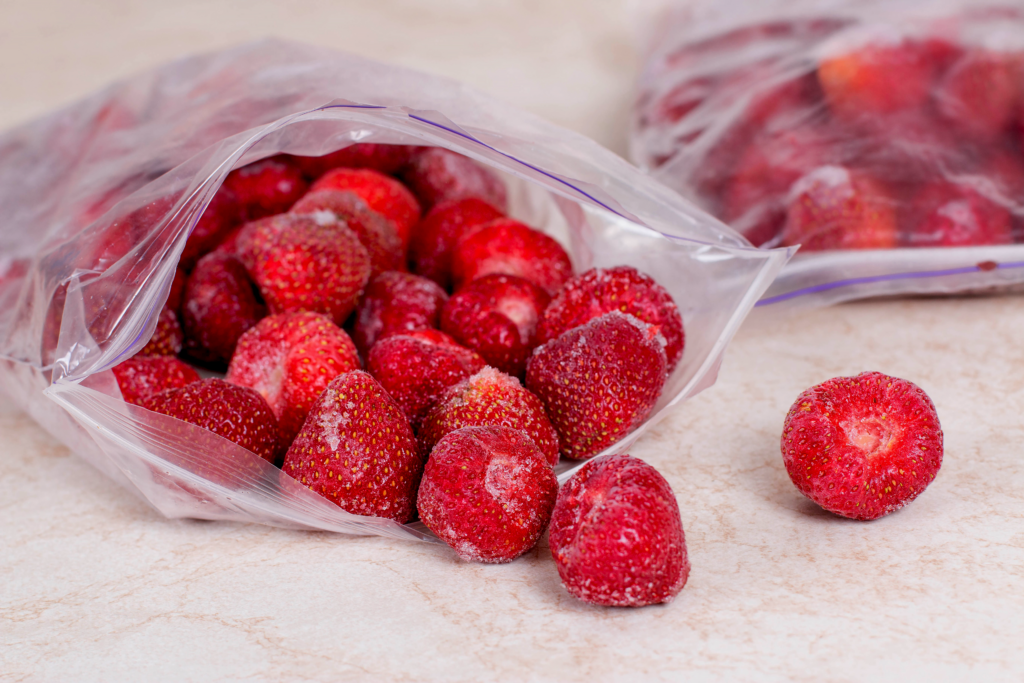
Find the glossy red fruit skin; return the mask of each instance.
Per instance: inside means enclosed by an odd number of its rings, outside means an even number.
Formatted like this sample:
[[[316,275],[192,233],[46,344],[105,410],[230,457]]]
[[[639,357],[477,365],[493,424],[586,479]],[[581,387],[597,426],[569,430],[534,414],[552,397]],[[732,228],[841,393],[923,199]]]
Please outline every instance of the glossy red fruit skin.
[[[169,389],[183,387],[200,379],[195,370],[178,359],[168,356],[149,356],[137,355],[111,368],[125,401],[135,405],[144,405],[148,398]]]
[[[499,219],[480,227],[459,241],[451,254],[451,274],[453,289],[457,291],[474,279],[492,274],[516,275],[530,281],[545,289],[552,297],[573,274],[571,262],[568,255],[559,243],[551,237],[520,222],[510,219]]]
[[[968,51],[951,67],[938,84],[934,97],[938,110],[945,119],[953,124],[957,130],[971,138],[984,142],[991,142],[1010,129],[1021,96],[1024,91],[1021,86],[1022,71],[1021,66],[1024,61],[1021,56],[978,49]]]
[[[348,335],[322,314],[307,312],[295,312],[267,316],[240,337],[226,375],[226,381],[256,390],[266,400],[279,422],[282,444],[289,445],[299,431],[311,407],[332,379],[341,374],[362,368],[354,345]]]
[[[166,305],[161,309],[158,319],[156,328],[152,336],[143,349],[139,351],[138,355],[168,356],[175,356],[182,350],[183,342],[183,331],[177,313]]]
[[[182,324],[185,337],[183,349],[188,356],[207,363],[227,363],[233,354],[239,337],[266,315],[266,307],[257,297],[248,274],[242,263],[233,257],[212,252],[201,259],[189,277],[182,306]]]
[[[352,168],[369,168],[385,174],[392,174],[397,172],[407,164],[414,149],[410,146],[374,143],[357,143],[331,153],[316,157],[295,156],[294,160],[307,177],[316,178],[333,169],[341,167]]]
[[[907,240],[910,246],[937,246],[948,247],[1005,244],[1012,243],[1012,216],[1008,210],[970,187],[945,181],[938,181],[923,187],[911,201],[912,210],[916,213],[917,221]]]
[[[413,433],[400,408],[371,376],[360,370],[340,375],[330,382],[310,411],[307,419],[285,456],[282,470],[315,492],[352,514],[387,518],[402,523],[411,520],[415,507],[415,497],[423,465],[417,454]]]
[[[544,289],[525,279],[509,275],[487,275],[471,281],[450,298],[444,306],[441,317],[441,329],[461,344],[479,353],[488,364],[510,375],[520,378],[524,376],[527,359],[537,343],[537,323],[551,299]]]
[[[393,222],[372,209],[355,193],[337,190],[321,190],[308,193],[291,208],[289,214],[311,214],[317,222],[323,224],[338,221],[352,231],[367,250],[371,266],[371,277],[385,271],[394,270],[405,270],[405,251]]]
[[[371,209],[381,214],[393,222],[404,249],[408,246],[413,228],[420,218],[421,208],[414,195],[401,183],[393,178],[368,168],[356,169],[338,168],[328,172],[313,184],[312,190],[316,191],[330,189],[354,192],[367,203]]]
[[[800,244],[803,251],[842,249],[887,249],[897,246],[899,237],[895,202],[883,185],[866,173],[839,166],[825,166],[813,171],[799,180],[791,189],[782,241],[784,245]]]
[[[438,442],[426,464],[419,489],[417,505],[421,521],[464,560],[489,563],[509,562],[532,548],[548,525],[558,490],[557,480],[551,468],[533,442],[516,430],[503,427],[468,427],[449,433]]]
[[[258,287],[272,314],[304,310],[323,313],[339,326],[353,311],[370,274],[370,261],[368,253],[353,232],[339,223],[321,225],[309,216],[281,214],[247,224],[238,237],[237,246],[239,258]]]
[[[234,385],[220,379],[204,379],[179,388],[167,390],[146,400],[145,407],[155,412],[173,417],[206,429],[251,451],[268,462],[274,463],[279,449],[277,420],[263,398],[255,390]]]
[[[924,391],[909,381],[874,372],[866,372],[854,377],[837,377],[809,389],[798,397],[786,415],[781,442],[782,457],[791,480],[801,493],[828,511],[851,519],[872,520],[900,509],[921,494],[938,473],[943,458],[943,434],[934,405]]]
[[[449,297],[434,281],[407,273],[388,271],[375,276],[366,287],[357,312],[353,335],[356,346],[364,356],[379,339],[416,330],[435,329],[439,326],[442,307]]]
[[[189,272],[194,266],[198,259],[210,252],[236,227],[242,223],[245,214],[234,192],[228,187],[222,186],[214,196],[187,239],[179,261],[179,266]]]
[[[532,440],[553,468],[559,459],[558,435],[547,416],[539,399],[521,385],[518,380],[491,367],[487,367],[444,391],[422,421],[418,434],[421,455],[426,458],[439,440],[449,433],[469,426],[500,426],[518,430]]]
[[[440,203],[471,198],[478,198],[503,211],[507,209],[507,193],[503,182],[493,171],[465,156],[444,148],[434,147],[417,152],[402,173],[402,178],[424,207],[428,210]]]
[[[224,179],[223,187],[234,194],[245,218],[250,221],[281,213],[288,210],[295,202],[305,194],[309,187],[298,165],[288,155],[278,155],[273,157],[254,162],[233,171]]]
[[[367,357],[367,369],[404,411],[411,425],[416,428],[426,413],[444,390],[482,369],[486,363],[475,352],[460,346],[448,336],[436,330],[419,330],[382,339],[373,346]]]
[[[632,607],[671,602],[686,584],[690,569],[679,508],[670,486],[657,470],[636,458],[623,453],[593,459],[571,477],[560,490],[552,517],[549,536],[552,555],[564,587],[576,598],[597,605]]]
[[[410,258],[415,273],[433,280],[445,288],[449,287],[451,278],[451,252],[461,238],[468,235],[473,229],[503,217],[503,213],[479,198],[468,198],[463,200],[440,203],[432,207],[416,227],[410,245]]]
[[[562,455],[574,459],[590,458],[615,443],[639,426],[651,412],[664,387],[667,366],[663,338],[649,326],[627,314],[611,312],[564,333],[554,340],[536,349],[527,366],[525,387],[540,398],[553,425],[558,433]]]
[[[567,283],[543,313],[537,329],[537,343],[544,344],[571,329],[612,311],[626,313],[656,328],[666,341],[665,349],[669,374],[673,371],[682,356],[685,343],[685,336],[682,317],[671,295],[651,277],[627,265],[608,269],[595,268],[575,277]]]

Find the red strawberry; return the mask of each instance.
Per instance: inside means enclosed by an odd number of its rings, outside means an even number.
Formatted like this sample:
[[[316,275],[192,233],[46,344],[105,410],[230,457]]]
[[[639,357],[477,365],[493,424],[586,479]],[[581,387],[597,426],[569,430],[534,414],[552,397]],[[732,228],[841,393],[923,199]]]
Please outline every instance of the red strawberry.
[[[650,277],[627,265],[609,269],[592,269],[570,280],[545,310],[537,329],[537,344],[544,344],[571,329],[612,311],[619,311],[633,316],[656,329],[666,340],[665,350],[670,374],[682,356],[685,340],[682,317],[671,295]]]
[[[538,321],[550,300],[549,295],[540,287],[527,280],[509,275],[487,275],[471,281],[448,300],[442,312],[441,328],[458,342],[480,354],[488,364],[506,373],[520,378],[524,375],[527,358],[536,345],[536,330]]]
[[[414,500],[422,469],[412,431],[402,411],[374,379],[363,371],[353,371],[334,378],[313,406],[305,423],[285,456],[283,470],[302,484],[352,514],[389,518],[402,523],[409,521],[414,513]]]
[[[570,330],[554,340],[536,349],[527,366],[526,387],[540,398],[559,436],[562,455],[574,459],[590,458],[615,443],[639,426],[649,415],[660,395],[666,379],[665,341],[655,329],[627,314],[611,312]]]
[[[441,310],[448,296],[437,284],[430,280],[406,273],[390,271],[377,275],[367,286],[357,312],[353,335],[357,348],[365,355],[379,339],[415,330],[436,329],[439,325]]]
[[[533,547],[548,524],[558,491],[558,484],[551,467],[531,440],[517,430],[505,427],[465,427],[449,434],[438,442],[427,462],[419,489],[417,506],[422,522],[464,560],[491,563],[509,562]]]
[[[250,279],[242,263],[232,257],[212,252],[199,261],[189,278],[182,307],[182,320],[185,338],[184,351],[191,357],[201,361],[213,363],[227,363],[234,352],[238,338],[266,315],[266,307],[257,297]]]
[[[978,49],[967,52],[954,64],[939,84],[935,97],[939,112],[959,130],[973,138],[983,141],[992,141],[1010,128],[1021,92],[1018,56]]]
[[[590,461],[566,482],[559,493],[552,517],[549,537],[551,549],[561,580],[570,594],[583,601],[599,605],[632,607],[671,602],[686,584],[690,569],[679,508],[669,484],[653,467],[630,455],[618,454]]]
[[[801,178],[791,189],[782,243],[786,245],[801,244],[804,251],[836,249],[880,249],[896,247],[898,239],[895,203],[880,183],[867,174],[840,166],[824,166]]]
[[[301,427],[311,407],[330,381],[340,374],[362,368],[355,347],[346,333],[321,314],[309,312],[291,312],[266,317],[240,337],[226,376],[226,381],[254,389],[265,399],[277,418],[283,444],[290,443]]]
[[[166,356],[175,356],[182,350],[183,342],[183,331],[177,315],[174,310],[165,305],[161,310],[158,319],[156,328],[152,336],[143,349],[139,351],[138,355]]]
[[[165,306],[176,312],[180,312],[181,307],[183,302],[185,289],[188,277],[184,270],[178,267],[175,272],[166,302]]]
[[[912,200],[912,210],[916,211],[917,221],[908,239],[912,246],[964,246],[998,244],[1010,244],[1012,240],[1012,217],[1008,210],[979,193],[971,187],[946,181],[937,181],[924,187]]]
[[[243,212],[250,221],[287,211],[307,190],[308,186],[297,164],[288,155],[279,155],[274,157],[251,163],[233,171],[226,177],[223,186],[234,193]]]
[[[782,454],[789,476],[800,492],[825,509],[842,516],[862,520],[875,519],[899,509],[917,497],[933,480],[941,465],[943,453],[943,435],[934,406],[924,391],[909,381],[874,372],[866,372],[854,377],[837,377],[811,388],[800,395],[787,414],[781,441]]]
[[[228,187],[223,187],[215,194],[207,208],[196,224],[188,238],[179,261],[179,266],[187,271],[192,269],[199,258],[213,250],[236,227],[242,223],[243,215],[242,209],[234,192]]]
[[[276,419],[269,407],[260,395],[251,389],[234,385],[219,379],[205,379],[187,385],[181,388],[171,389],[151,397],[144,406],[151,410],[202,427],[251,451],[268,462],[274,462],[278,449],[278,427]],[[214,481],[230,480],[232,476],[217,472],[223,464],[214,462],[209,470],[201,472]]]
[[[518,430],[531,439],[552,467],[557,464],[559,457],[558,435],[547,416],[539,399],[523,387],[518,380],[491,367],[486,367],[470,377],[444,391],[424,418],[418,433],[421,454],[426,457],[440,439],[449,433],[469,426],[500,426]]]
[[[199,381],[200,377],[193,368],[177,359],[169,356],[147,356],[137,355],[111,368],[125,401],[135,405],[144,405],[150,397],[169,389],[183,387],[193,382]]]
[[[370,350],[367,360],[367,368],[402,408],[412,425],[416,427],[444,389],[457,383],[483,368],[486,364],[476,353],[460,346],[448,336],[436,330],[420,330],[379,340]]]
[[[273,313],[307,310],[326,314],[337,324],[341,324],[354,309],[363,288],[369,278],[370,264],[368,253],[353,232],[339,223],[321,225],[309,216],[283,214],[247,224],[238,238],[237,247],[239,256]]]
[[[515,275],[531,281],[543,288],[552,296],[572,275],[572,266],[568,255],[557,241],[543,233],[513,219],[498,219],[481,227],[458,243],[451,254],[451,272],[453,287],[456,291],[473,279],[491,274]]]
[[[310,214],[319,223],[324,224],[339,221],[354,233],[369,255],[372,275],[391,270],[405,270],[405,252],[393,222],[373,210],[357,195],[351,192],[335,190],[320,190],[307,194],[293,206],[289,213],[296,214]]]
[[[431,209],[416,227],[410,247],[410,254],[414,272],[435,281],[443,287],[448,287],[450,282],[451,252],[462,237],[468,235],[472,229],[503,217],[502,213],[482,200],[475,198],[468,198],[462,200],[438,204]]]
[[[507,193],[503,182],[494,172],[467,157],[447,149],[436,147],[417,152],[402,175],[404,180],[423,206],[429,209],[441,203],[475,197],[504,211],[507,205]]]
[[[337,167],[358,168],[369,168],[385,174],[392,174],[397,172],[408,163],[410,156],[415,148],[403,145],[368,143],[357,143],[331,153],[316,157],[297,156],[293,158],[307,176],[316,178]]]
[[[405,249],[408,245],[413,227],[420,218],[421,209],[416,199],[408,189],[395,179],[371,169],[355,169],[339,168],[328,172],[313,184],[312,189],[316,191],[329,189],[350,191],[359,196],[374,210],[392,221]]]

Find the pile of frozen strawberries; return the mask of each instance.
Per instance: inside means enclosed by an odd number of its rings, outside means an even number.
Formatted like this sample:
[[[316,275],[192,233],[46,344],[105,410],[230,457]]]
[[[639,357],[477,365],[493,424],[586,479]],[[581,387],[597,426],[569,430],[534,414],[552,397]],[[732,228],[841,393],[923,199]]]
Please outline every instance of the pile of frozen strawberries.
[[[417,517],[467,561],[508,562],[532,548],[550,523],[552,551],[564,583],[573,595],[598,604],[637,605],[668,601],[683,587],[689,570],[678,506],[665,480],[651,467],[625,454],[591,461],[560,490],[553,469],[561,456],[584,461],[632,432],[649,414],[685,348],[682,317],[668,292],[647,275],[626,266],[574,274],[570,258],[557,240],[506,215],[505,185],[493,172],[468,158],[442,148],[357,144],[320,158],[279,155],[238,168],[229,175],[189,237],[155,333],[141,353],[113,368],[124,400],[213,431],[279,466],[291,477],[348,512],[407,522]],[[223,379],[201,379],[193,366],[226,373]]]

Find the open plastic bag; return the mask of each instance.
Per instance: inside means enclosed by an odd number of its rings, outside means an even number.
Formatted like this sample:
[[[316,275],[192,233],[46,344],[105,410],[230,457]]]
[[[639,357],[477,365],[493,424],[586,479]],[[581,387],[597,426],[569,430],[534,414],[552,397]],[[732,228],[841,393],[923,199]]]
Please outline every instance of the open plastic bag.
[[[1024,143],[1024,4],[1000,2],[989,6],[937,0],[882,2],[827,1],[702,2],[679,4],[660,17],[639,87],[631,127],[631,155],[640,166],[763,247],[803,245],[758,306],[822,305],[855,298],[1005,289],[1024,282]]]
[[[276,41],[262,41],[219,53],[185,59],[115,85],[75,105],[0,137],[0,204],[5,208],[0,233],[0,382],[12,398],[57,438],[168,517],[240,520],[277,526],[426,539],[421,527],[348,514],[250,452],[208,431],[124,402],[110,368],[140,350],[152,334],[187,237],[230,169],[279,153],[319,156],[360,141],[449,147],[494,169],[507,185],[510,215],[548,232],[566,246],[578,272],[591,267],[630,264],[653,276],[672,293],[685,319],[686,352],[647,424],[655,422],[669,407],[712,384],[725,347],[741,321],[790,256],[789,250],[762,251],[597,144],[449,81],[331,51]],[[608,451],[621,451],[643,431],[642,427]]]

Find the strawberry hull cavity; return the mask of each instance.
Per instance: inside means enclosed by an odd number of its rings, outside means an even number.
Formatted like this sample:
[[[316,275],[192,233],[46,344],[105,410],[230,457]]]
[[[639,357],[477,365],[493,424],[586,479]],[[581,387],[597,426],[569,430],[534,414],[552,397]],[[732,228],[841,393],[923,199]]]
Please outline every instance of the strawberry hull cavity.
[[[671,488],[657,470],[638,459],[623,454],[602,457],[587,463],[560,490],[552,517],[549,537],[552,555],[564,586],[576,598],[597,605],[635,607],[672,601],[685,585],[690,570],[680,512]]]
[[[938,473],[943,458],[943,435],[934,406],[924,391],[909,381],[874,372],[866,372],[854,377],[838,377],[811,388],[799,396],[786,416],[781,444],[783,458],[789,476],[800,492],[825,509],[842,516],[860,520],[872,520],[898,510],[922,493]]]

